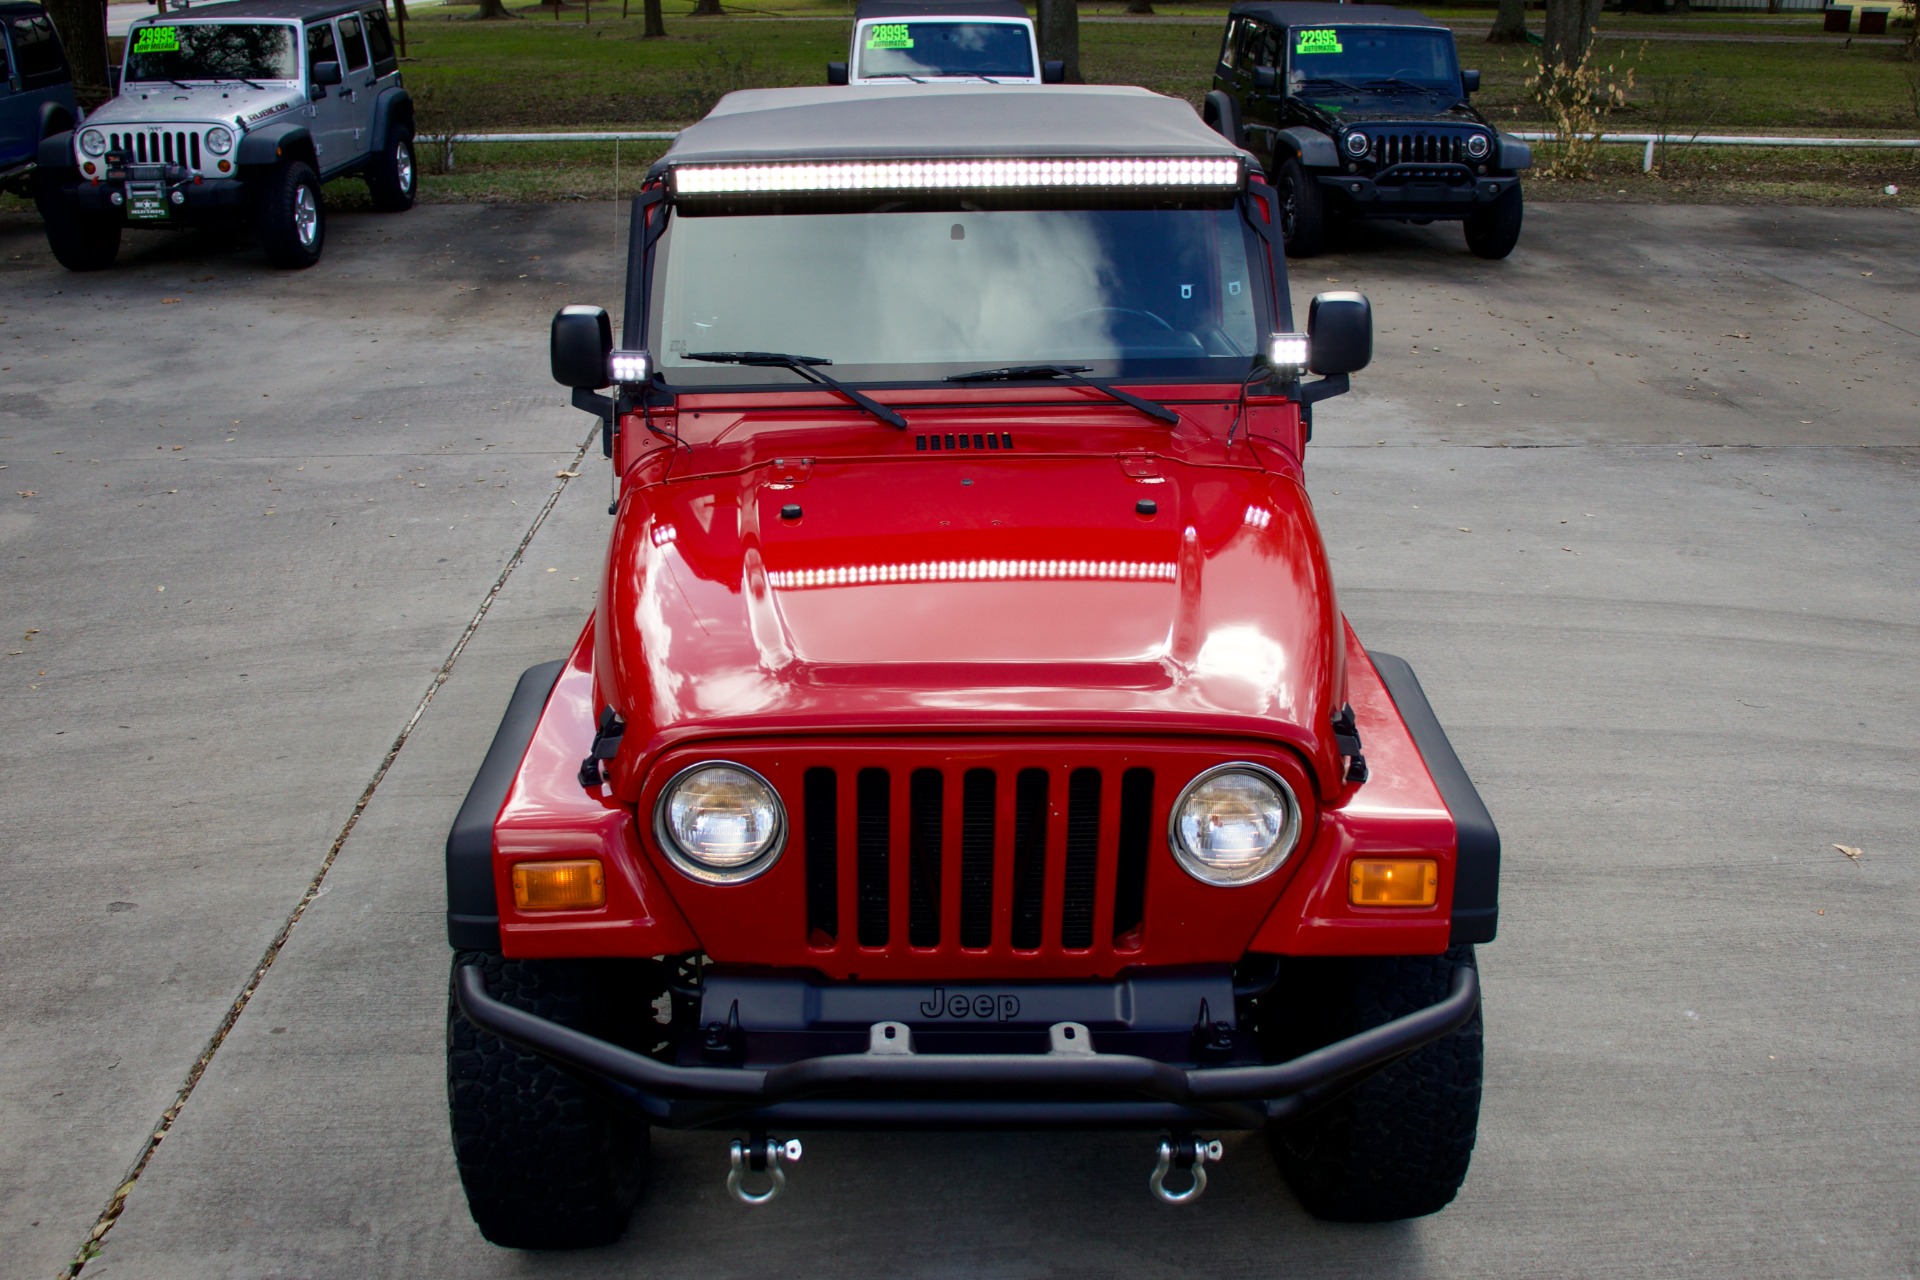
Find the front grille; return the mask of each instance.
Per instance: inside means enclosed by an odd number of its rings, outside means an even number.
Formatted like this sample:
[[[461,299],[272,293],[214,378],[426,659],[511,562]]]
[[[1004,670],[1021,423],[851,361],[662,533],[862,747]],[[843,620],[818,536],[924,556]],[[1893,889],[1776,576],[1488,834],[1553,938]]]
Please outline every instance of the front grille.
[[[197,131],[170,130],[166,131],[132,131],[124,133],[108,133],[109,151],[121,153],[128,163],[178,165],[197,172],[201,167],[201,135]]]
[[[837,948],[849,941],[839,904],[841,883],[854,883],[852,941],[865,950],[980,951],[1009,948],[1015,952],[1137,950],[1145,903],[1155,773],[1145,767],[1003,767],[889,768],[870,766],[855,769],[809,768],[805,775],[797,830],[803,843],[807,940],[815,948]],[[946,886],[957,890],[957,903],[943,900]],[[896,859],[905,859],[904,876],[896,874]],[[1103,887],[1112,905],[1100,910]]]
[[[1464,136],[1452,133],[1404,132],[1373,135],[1372,159],[1382,167],[1411,163],[1467,163]]]

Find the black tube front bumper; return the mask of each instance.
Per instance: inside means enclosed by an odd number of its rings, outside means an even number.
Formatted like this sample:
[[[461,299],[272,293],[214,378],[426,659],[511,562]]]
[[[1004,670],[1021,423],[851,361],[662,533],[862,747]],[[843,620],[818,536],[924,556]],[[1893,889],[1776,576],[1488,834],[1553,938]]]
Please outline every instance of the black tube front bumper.
[[[1279,1064],[1189,1069],[1146,1057],[1095,1052],[1084,1030],[1071,1038],[1057,1025],[1050,1052],[1030,1054],[934,1054],[913,1052],[909,1035],[887,1044],[884,1029],[900,1024],[877,1024],[869,1052],[815,1057],[767,1068],[682,1066],[665,1063],[506,1004],[490,995],[479,967],[460,966],[454,991],[468,1021],[597,1085],[662,1127],[855,1128],[867,1127],[1250,1128],[1303,1111],[1394,1060],[1465,1025],[1479,1004],[1479,986],[1473,965],[1457,967],[1448,995],[1436,1004]]]

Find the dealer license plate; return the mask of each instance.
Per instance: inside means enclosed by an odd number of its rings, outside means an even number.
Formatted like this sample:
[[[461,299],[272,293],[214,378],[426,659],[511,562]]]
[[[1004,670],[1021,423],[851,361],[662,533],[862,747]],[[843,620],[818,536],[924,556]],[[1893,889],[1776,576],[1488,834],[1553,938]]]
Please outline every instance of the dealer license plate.
[[[135,195],[129,197],[127,205],[127,215],[130,220],[163,221],[169,218],[169,209],[163,196]]]

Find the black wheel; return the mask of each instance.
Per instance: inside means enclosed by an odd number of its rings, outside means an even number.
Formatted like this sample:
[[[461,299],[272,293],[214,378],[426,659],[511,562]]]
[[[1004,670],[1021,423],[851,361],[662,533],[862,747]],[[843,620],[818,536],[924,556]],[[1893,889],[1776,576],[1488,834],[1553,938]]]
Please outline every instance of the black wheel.
[[[50,248],[57,261],[72,272],[88,272],[106,269],[114,263],[121,242],[122,226],[116,219],[75,214],[68,209],[43,209],[43,218]]]
[[[385,150],[370,161],[365,174],[374,208],[383,212],[400,212],[411,208],[416,201],[417,173],[411,133],[406,133],[393,139]]]
[[[257,229],[268,261],[275,266],[302,269],[315,265],[321,257],[325,235],[325,212],[318,177],[312,167],[298,160],[280,165],[263,178],[258,196]]]
[[[1325,242],[1325,216],[1323,196],[1318,185],[1297,159],[1288,159],[1279,168],[1277,195],[1280,207],[1280,227],[1287,256],[1297,258],[1311,257],[1321,252]]]
[[[448,1082],[451,1125],[457,1165],[473,1219],[486,1240],[504,1247],[545,1250],[586,1248],[614,1243],[624,1232],[646,1177],[648,1126],[544,1060],[478,1029],[462,1015],[450,988],[448,1023]],[[496,954],[469,952],[455,956],[455,977],[462,963],[479,964],[491,994],[507,1003],[608,1040],[623,1041],[624,1010],[641,1009],[653,988],[626,963],[614,961],[510,961]]]
[[[1465,1178],[1475,1141],[1482,1084],[1482,1021],[1478,1008],[1467,1025],[1370,1076],[1345,1093],[1304,1116],[1269,1127],[1269,1140],[1281,1170],[1303,1206],[1322,1219],[1361,1222],[1398,1220],[1436,1212],[1452,1201]],[[1263,1003],[1259,1014],[1264,1050],[1277,1059],[1290,1057],[1433,1004],[1447,995],[1456,966],[1474,964],[1472,947],[1459,946],[1442,956],[1295,961]]]
[[[1516,184],[1504,192],[1490,207],[1471,214],[1464,222],[1465,238],[1470,251],[1479,258],[1495,260],[1507,258],[1517,244],[1523,222],[1523,205],[1520,185]]]

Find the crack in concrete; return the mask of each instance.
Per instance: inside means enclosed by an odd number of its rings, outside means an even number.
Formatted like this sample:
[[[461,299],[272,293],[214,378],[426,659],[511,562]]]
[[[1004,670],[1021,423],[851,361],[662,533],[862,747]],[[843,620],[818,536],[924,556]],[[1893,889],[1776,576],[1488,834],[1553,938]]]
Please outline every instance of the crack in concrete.
[[[437,693],[573,478],[565,475],[551,493],[444,660],[355,803],[353,810],[332,842],[303,895],[283,923],[186,1076],[172,1103],[164,1110],[121,1183],[117,1187],[71,1261],[55,1280],[74,1280],[102,1250],[104,1240],[122,1214],[126,1199],[145,1171],[160,1143],[165,1139],[209,1066],[308,908],[321,895],[326,877],[366,808]],[[563,471],[578,473],[601,428],[596,424]]]

